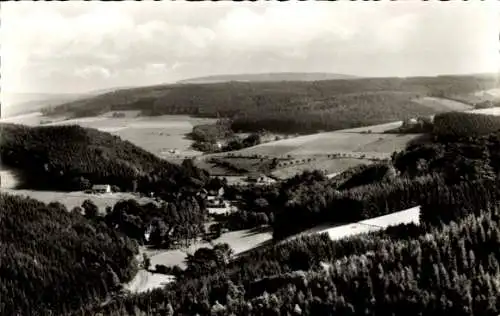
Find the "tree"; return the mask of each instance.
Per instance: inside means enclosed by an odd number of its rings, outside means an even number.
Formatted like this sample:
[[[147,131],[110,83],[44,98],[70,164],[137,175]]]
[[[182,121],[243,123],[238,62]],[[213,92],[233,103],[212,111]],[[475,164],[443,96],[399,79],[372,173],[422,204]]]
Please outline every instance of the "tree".
[[[151,265],[151,260],[144,252],[143,254],[143,265],[145,270],[149,270],[149,269]]]
[[[92,219],[96,218],[98,216],[99,210],[98,208],[92,200],[88,199],[87,199],[82,203],[82,207],[85,211],[85,217]]]

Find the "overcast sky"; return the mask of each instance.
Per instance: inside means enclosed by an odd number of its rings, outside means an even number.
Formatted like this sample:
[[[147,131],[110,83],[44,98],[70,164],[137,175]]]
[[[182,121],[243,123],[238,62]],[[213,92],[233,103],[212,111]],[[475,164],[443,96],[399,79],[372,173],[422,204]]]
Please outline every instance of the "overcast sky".
[[[119,86],[131,86],[167,83],[186,78],[217,74],[273,72],[329,72],[368,76],[401,76],[490,72],[498,71],[500,16],[499,1],[472,1],[430,2],[401,0],[394,2],[270,2],[242,3],[217,2],[197,3],[164,1],[160,2],[8,2],[2,4],[0,33],[1,39],[1,83],[3,92],[80,92]]]

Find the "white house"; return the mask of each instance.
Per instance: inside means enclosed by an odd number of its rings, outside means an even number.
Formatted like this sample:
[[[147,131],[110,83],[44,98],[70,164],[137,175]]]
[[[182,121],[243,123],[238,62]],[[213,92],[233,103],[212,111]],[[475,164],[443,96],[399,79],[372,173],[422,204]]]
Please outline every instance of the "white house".
[[[92,187],[92,191],[95,193],[111,193],[111,186],[107,184],[105,185],[93,185]]]

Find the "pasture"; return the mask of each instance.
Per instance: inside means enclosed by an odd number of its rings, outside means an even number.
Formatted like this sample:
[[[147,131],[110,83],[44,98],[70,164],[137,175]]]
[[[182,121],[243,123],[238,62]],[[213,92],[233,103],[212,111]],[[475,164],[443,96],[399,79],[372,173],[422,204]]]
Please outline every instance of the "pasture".
[[[424,106],[426,106],[440,112],[459,111],[465,111],[470,110],[474,108],[473,106],[466,103],[448,99],[432,97],[423,97],[412,100],[415,102]]]
[[[117,202],[123,199],[134,199],[141,204],[146,204],[150,202],[155,202],[152,198],[140,197],[131,193],[119,193],[97,194],[88,194],[80,191],[70,192],[45,191],[31,190],[17,190],[5,188],[2,188],[2,192],[17,195],[26,196],[40,201],[46,203],[55,202],[59,202],[66,206],[69,211],[76,206],[81,206],[84,201],[88,199],[95,203],[98,207],[101,214],[104,214],[107,206],[113,207]]]
[[[417,225],[420,223],[420,205],[406,210],[395,212],[394,213],[349,224],[336,226],[331,224],[330,225],[326,224],[315,227],[289,238],[295,238],[299,236],[314,234],[327,233],[332,240],[336,240],[360,234],[372,232],[384,229],[390,226],[393,226],[401,224],[408,224],[413,223]]]
[[[128,283],[124,285],[124,288],[133,293],[141,293],[149,291],[156,288],[160,288],[171,282],[175,281],[175,277],[170,275],[152,273],[143,269],[140,269],[133,279]]]
[[[286,179],[298,174],[307,170],[320,170],[324,171],[328,174],[338,173],[355,166],[363,164],[371,164],[373,161],[366,159],[344,158],[329,159],[331,158],[320,157],[309,162],[302,164],[296,164],[280,168],[272,172],[272,175],[280,179]]]
[[[123,113],[124,117],[113,117],[112,112],[105,113],[99,116],[70,119],[45,117],[39,113],[35,113],[28,115],[19,116],[1,120],[0,122],[30,125],[43,125],[47,126],[66,125],[79,125],[83,127],[93,128],[116,135],[160,157],[167,159],[179,159],[186,156],[198,155],[202,153],[191,149],[192,141],[185,136],[190,133],[194,125],[214,123],[216,119],[198,118],[194,118],[183,115],[138,116],[139,111],[117,111]],[[171,153],[170,150],[177,150],[177,153]]]
[[[274,157],[283,157],[289,155],[294,156],[335,154],[352,152],[365,153],[371,153],[392,154],[392,152],[404,149],[407,143],[420,135],[415,134],[411,135],[385,134],[342,132],[325,132],[272,142],[263,144],[233,152],[235,154],[246,155],[250,156],[254,155],[258,155]]]
[[[225,233],[217,239],[213,240],[211,243],[205,242],[198,242],[193,244],[186,248],[167,250],[142,249],[142,253],[145,253],[151,260],[151,267],[154,268],[158,263],[167,266],[172,266],[177,265],[185,269],[185,259],[188,253],[193,253],[198,249],[202,247],[207,247],[211,248],[213,244],[222,243],[228,243],[234,251],[234,255],[238,255],[261,245],[272,240],[272,232],[258,232],[251,230],[242,230]]]

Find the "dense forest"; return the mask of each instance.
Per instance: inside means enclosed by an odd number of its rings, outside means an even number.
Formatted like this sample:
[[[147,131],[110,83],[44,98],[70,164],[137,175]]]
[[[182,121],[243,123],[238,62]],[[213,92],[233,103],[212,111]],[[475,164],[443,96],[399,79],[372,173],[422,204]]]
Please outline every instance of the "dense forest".
[[[108,295],[120,290],[121,283],[129,280],[137,272],[135,256],[138,251],[136,243],[104,225],[87,219],[79,212],[70,212],[62,205],[58,203],[45,204],[32,199],[0,193],[0,315],[62,315],[90,301],[103,299]]]
[[[500,131],[500,117],[491,115],[477,114],[471,113],[451,112],[447,113],[437,114],[434,119],[434,124],[433,133],[443,137],[447,136],[452,138],[463,137],[470,137],[484,135],[494,132]]]
[[[331,130],[375,124],[434,114],[437,110],[412,101],[416,97],[430,96],[459,99],[464,95],[464,102],[471,102],[468,97],[472,92],[494,88],[496,83],[493,76],[440,76],[436,77],[392,78],[373,78],[349,80],[331,80],[307,82],[231,82],[212,84],[185,84],[156,86],[121,90],[65,104],[45,111],[48,115],[70,114],[74,116],[92,116],[110,111],[129,110],[141,110],[144,115],[183,114],[207,117],[224,117],[233,119],[231,128],[236,132],[242,131],[257,132],[263,129],[271,132],[292,133],[309,133],[321,130]]]
[[[119,137],[93,129],[84,128],[77,126],[55,126],[29,127],[21,125],[7,124],[0,124],[0,151],[2,163],[9,167],[13,167],[24,170],[21,181],[25,187],[44,189],[54,189],[66,191],[87,189],[93,184],[109,184],[114,185],[125,191],[155,192],[159,194],[178,191],[179,188],[200,187],[207,179],[207,174],[194,166],[191,161],[186,161],[180,166],[165,161],[127,141],[123,141]]]

